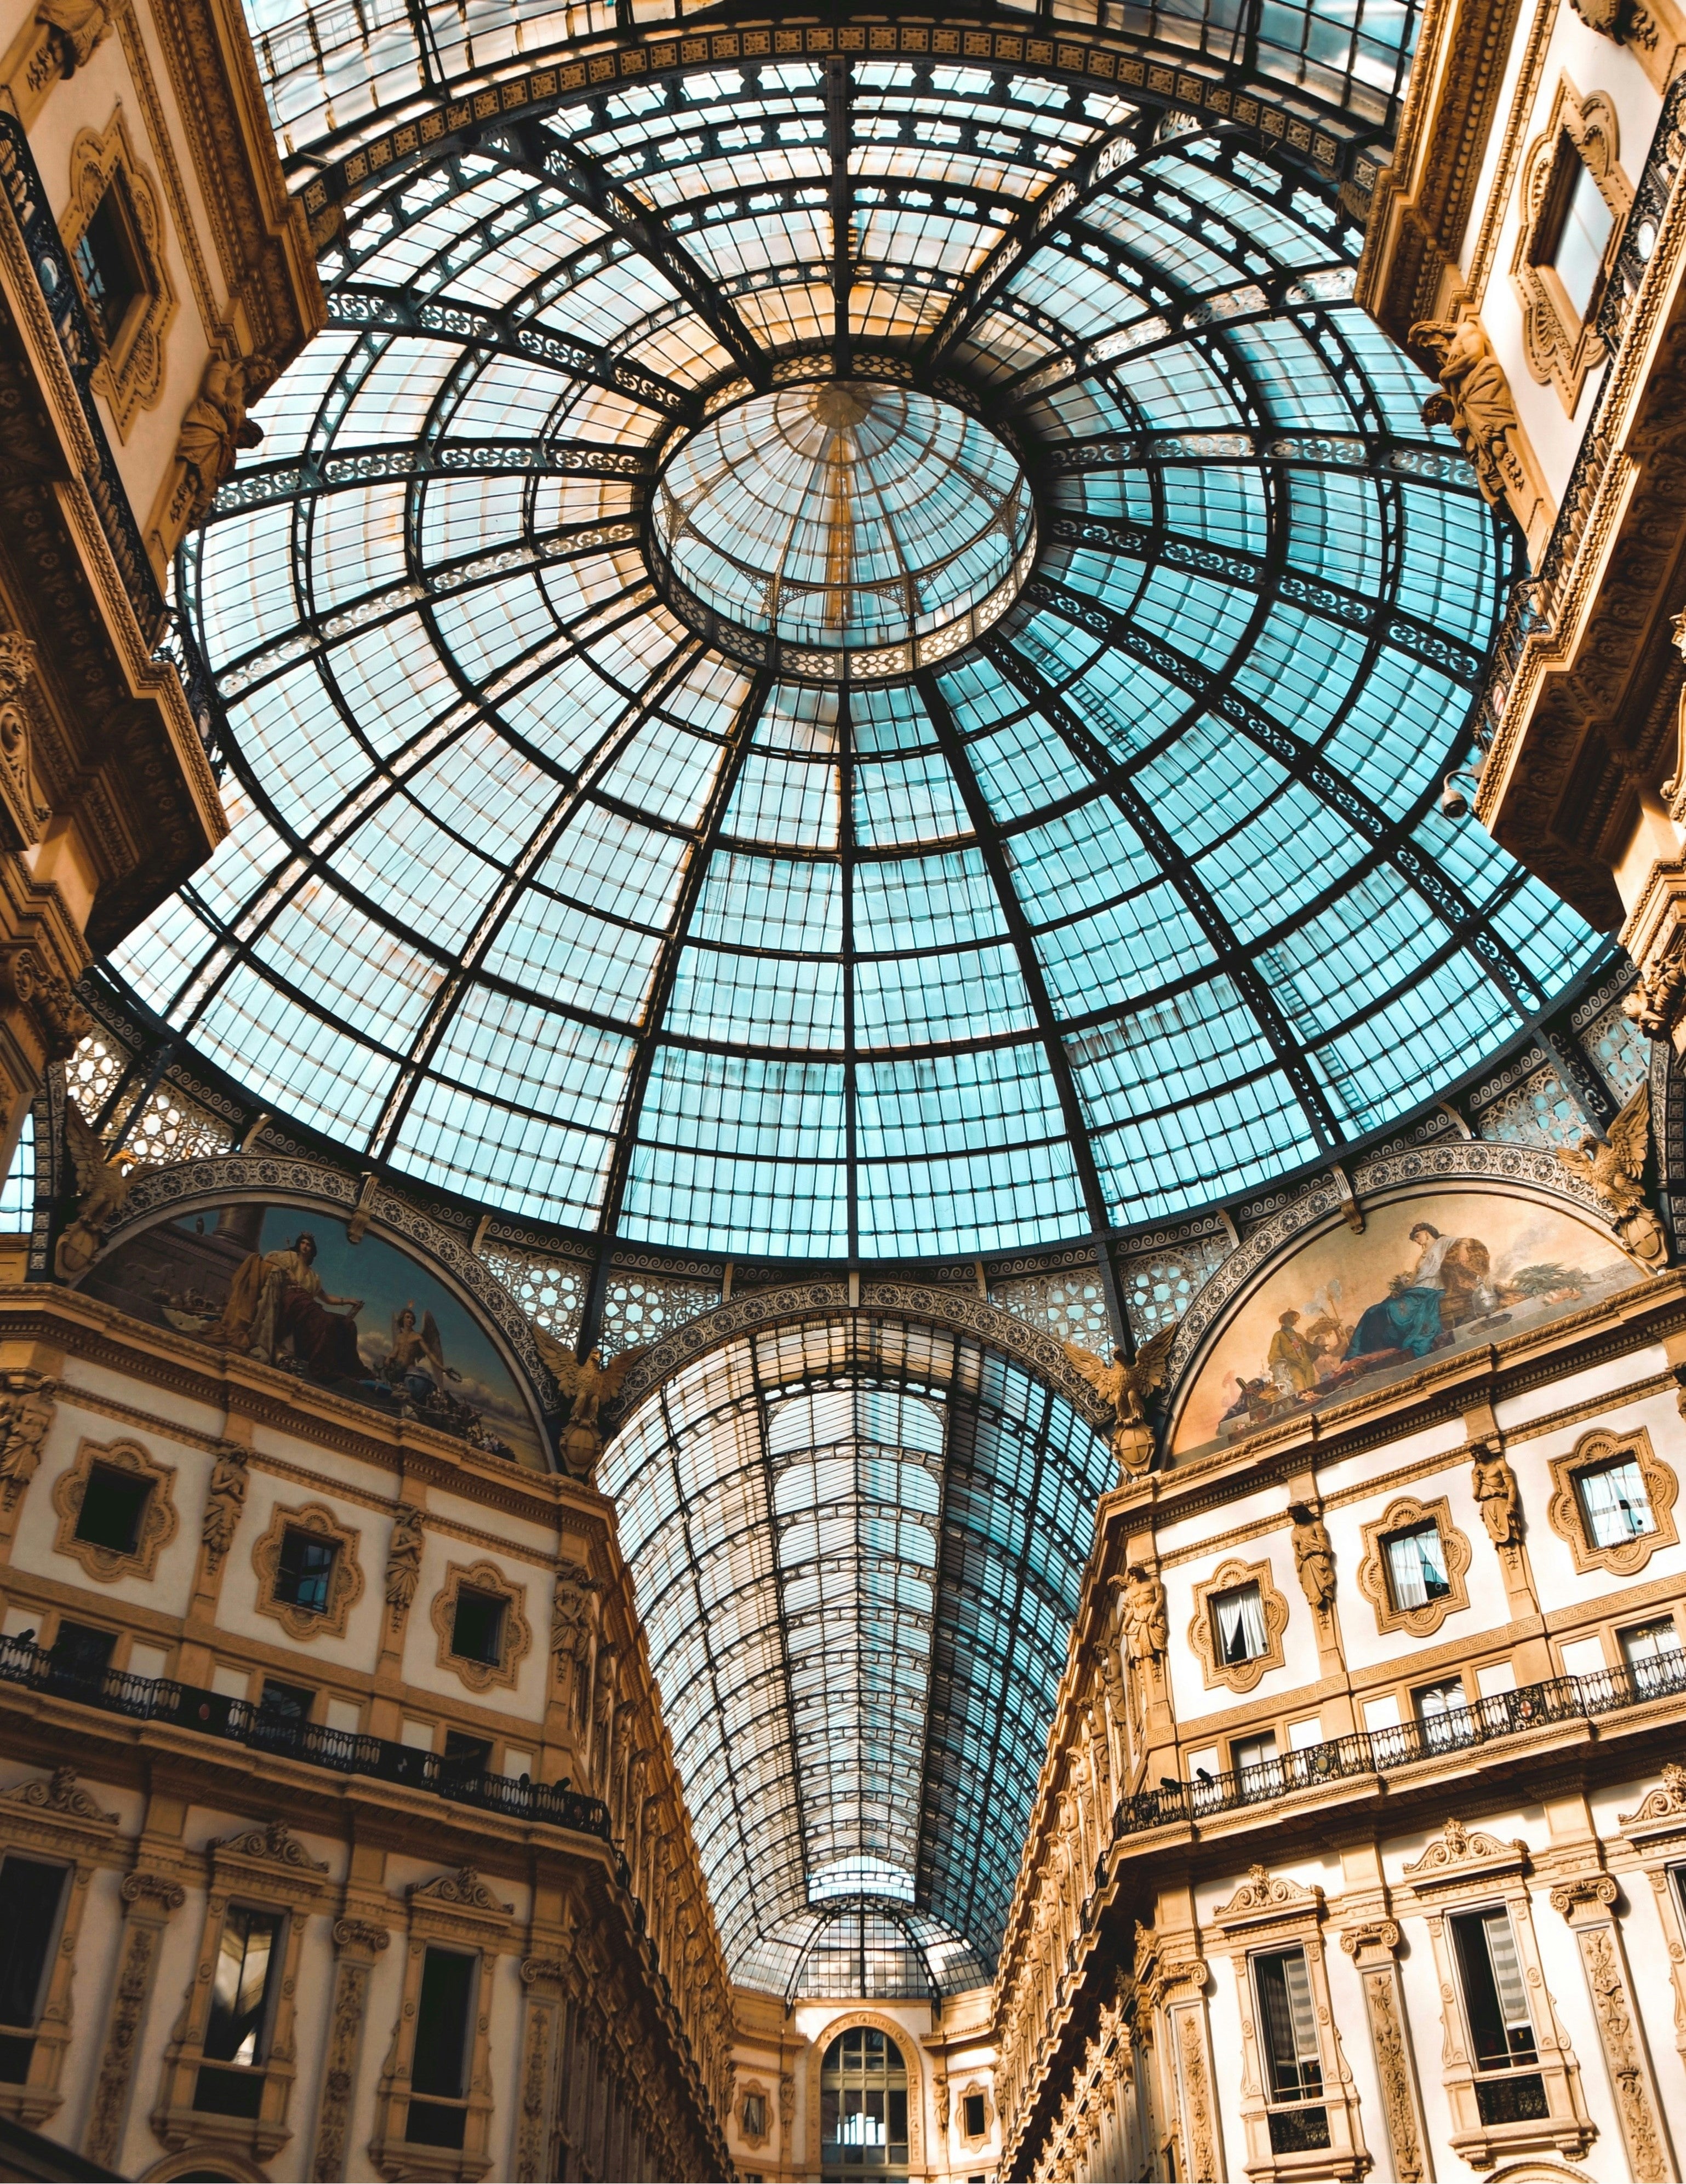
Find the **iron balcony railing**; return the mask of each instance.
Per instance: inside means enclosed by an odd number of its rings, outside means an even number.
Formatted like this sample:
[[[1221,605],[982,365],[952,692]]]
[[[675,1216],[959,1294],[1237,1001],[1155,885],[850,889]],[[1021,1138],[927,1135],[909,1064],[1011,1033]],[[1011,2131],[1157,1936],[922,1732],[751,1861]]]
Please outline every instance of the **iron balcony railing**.
[[[1619,1669],[1553,1679],[1483,1698],[1473,1706],[1380,1730],[1358,1732],[1194,1781],[1166,1781],[1121,1800],[1114,1814],[1114,1838],[1170,1825],[1193,1823],[1348,1779],[1382,1774],[1558,1724],[1583,1721],[1686,1691],[1686,1653],[1674,1653]]]
[[[183,1728],[278,1757],[400,1785],[516,1819],[544,1822],[610,1841],[610,1816],[603,1802],[567,1787],[479,1771],[470,1765],[392,1741],[265,1713],[261,1706],[168,1679],[153,1679],[79,1666],[25,1638],[0,1637],[0,1680],[136,1720]],[[616,1851],[619,1878],[627,1886],[630,1875],[623,1855]]]

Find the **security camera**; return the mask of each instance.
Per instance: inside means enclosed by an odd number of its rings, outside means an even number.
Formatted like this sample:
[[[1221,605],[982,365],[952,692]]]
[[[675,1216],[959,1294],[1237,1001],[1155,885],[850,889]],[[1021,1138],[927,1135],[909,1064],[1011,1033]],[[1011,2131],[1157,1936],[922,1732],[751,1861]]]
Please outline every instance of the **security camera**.
[[[1451,820],[1461,819],[1468,814],[1470,808],[1469,799],[1459,784],[1460,781],[1470,777],[1455,771],[1445,777],[1439,799],[1439,810],[1443,816]]]

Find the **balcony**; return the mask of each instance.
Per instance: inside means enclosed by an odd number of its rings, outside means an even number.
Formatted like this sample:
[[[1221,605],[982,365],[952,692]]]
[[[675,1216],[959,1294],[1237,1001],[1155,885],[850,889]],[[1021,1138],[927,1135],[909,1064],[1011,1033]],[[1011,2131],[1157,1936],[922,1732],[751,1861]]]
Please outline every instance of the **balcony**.
[[[1591,1674],[1559,1677],[1482,1699],[1473,1707],[1383,1730],[1361,1732],[1287,1752],[1256,1765],[1224,1772],[1196,1782],[1166,1782],[1121,1800],[1114,1814],[1114,1840],[1165,1826],[1196,1824],[1346,1780],[1378,1776],[1564,1724],[1584,1723],[1686,1692],[1686,1654],[1677,1654]]]
[[[254,1704],[170,1680],[77,1669],[28,1640],[0,1637],[0,1681],[138,1722],[168,1725],[332,1770],[395,1784],[522,1821],[539,1821],[610,1841],[610,1815],[601,1800],[570,1790],[566,1782],[548,1785],[466,1769],[460,1760],[374,1736],[265,1714]],[[625,1858],[614,1853],[622,1886],[629,1879]]]

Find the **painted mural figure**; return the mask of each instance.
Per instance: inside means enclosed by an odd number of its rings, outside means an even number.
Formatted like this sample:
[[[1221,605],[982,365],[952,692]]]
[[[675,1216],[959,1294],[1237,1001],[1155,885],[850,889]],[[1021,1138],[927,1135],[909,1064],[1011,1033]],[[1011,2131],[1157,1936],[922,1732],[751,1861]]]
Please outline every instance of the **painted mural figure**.
[[[1490,1256],[1486,1245],[1475,1237],[1447,1236],[1426,1221],[1413,1225],[1409,1240],[1418,1251],[1415,1266],[1408,1274],[1395,1278],[1389,1297],[1365,1310],[1354,1332],[1347,1355],[1353,1359],[1398,1350],[1419,1358],[1450,1344],[1455,1326],[1470,1317],[1491,1312],[1499,1301],[1490,1282]]]
[[[212,1337],[272,1364],[289,1336],[294,1356],[310,1371],[323,1377],[360,1377],[364,1370],[355,1324],[363,1301],[328,1295],[313,1268],[318,1247],[312,1234],[301,1231],[289,1249],[248,1255],[235,1272],[223,1318]],[[329,1305],[347,1306],[342,1313],[327,1311]]]
[[[442,1392],[441,1379],[461,1380],[461,1375],[445,1363],[442,1338],[432,1312],[427,1312],[418,1330],[415,1306],[409,1302],[394,1317],[392,1346],[382,1368],[386,1383],[395,1390],[401,1387],[419,1401]]]

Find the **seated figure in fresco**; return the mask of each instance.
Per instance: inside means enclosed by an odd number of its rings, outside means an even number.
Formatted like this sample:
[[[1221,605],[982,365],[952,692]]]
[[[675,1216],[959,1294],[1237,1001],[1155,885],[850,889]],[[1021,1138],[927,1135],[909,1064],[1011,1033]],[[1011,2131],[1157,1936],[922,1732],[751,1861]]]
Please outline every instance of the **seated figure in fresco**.
[[[236,1270],[221,1322],[209,1332],[212,1338],[269,1363],[276,1363],[290,1338],[293,1357],[313,1375],[325,1379],[360,1377],[366,1370],[358,1346],[356,1318],[363,1301],[328,1295],[314,1268],[318,1244],[310,1232],[300,1232],[289,1249],[248,1255]],[[330,1305],[347,1307],[338,1313],[325,1308]]]
[[[1414,1268],[1393,1279],[1389,1297],[1369,1307],[1359,1318],[1347,1352],[1348,1359],[1364,1358],[1375,1364],[1390,1353],[1420,1358],[1452,1341],[1456,1327],[1469,1318],[1490,1311],[1496,1301],[1490,1280],[1490,1260],[1486,1244],[1473,1237],[1446,1237],[1427,1222],[1419,1222],[1410,1230],[1410,1241],[1419,1252]]]

